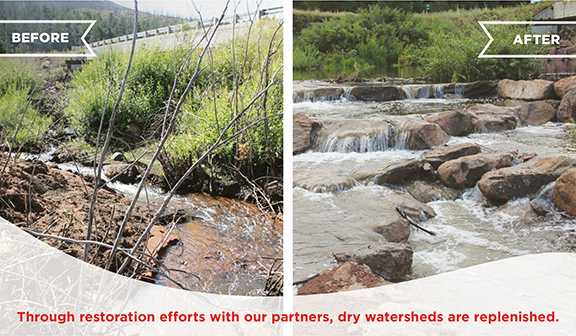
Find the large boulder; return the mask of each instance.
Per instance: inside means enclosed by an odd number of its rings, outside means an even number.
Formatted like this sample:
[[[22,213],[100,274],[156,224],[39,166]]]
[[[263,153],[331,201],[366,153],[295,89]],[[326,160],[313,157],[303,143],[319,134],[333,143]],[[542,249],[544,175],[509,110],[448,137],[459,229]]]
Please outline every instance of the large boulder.
[[[572,77],[567,77],[560,80],[554,83],[553,86],[555,95],[559,98],[562,98],[567,91],[568,87],[574,84],[576,85],[576,76],[570,76]]]
[[[395,86],[361,86],[357,87],[353,87],[350,93],[355,99],[362,101],[384,101],[401,100],[406,99],[406,95],[404,91],[399,87]]]
[[[449,140],[450,136],[444,132],[440,126],[436,124],[414,119],[406,122],[399,128],[399,138],[403,140],[399,142],[406,142],[402,145],[409,149],[419,150],[426,149],[444,144]]]
[[[554,204],[557,208],[570,214],[576,216],[576,168],[571,168],[561,175],[556,182],[552,191],[552,200]]]
[[[363,289],[392,284],[384,279],[371,273],[370,268],[366,265],[360,265],[354,262],[344,262],[328,272],[323,273],[305,282],[298,290],[298,295],[308,295],[340,292]]]
[[[517,81],[505,79],[498,82],[498,95],[502,98],[506,98],[528,100],[536,100],[553,99],[555,96],[554,91],[553,82],[539,79],[533,80],[521,80]]]
[[[557,117],[558,121],[563,122],[567,122],[571,119],[576,119],[576,90],[570,90],[565,93],[558,108],[557,113]]]
[[[489,98],[497,96],[498,80],[483,80],[479,81],[473,82],[464,85],[463,96],[467,98]]]
[[[442,183],[451,188],[465,188],[474,187],[483,175],[491,170],[509,166],[512,164],[514,155],[510,153],[500,153],[496,154],[479,154],[461,157],[457,159],[448,161],[442,164],[438,169],[437,174]]]
[[[293,114],[293,154],[295,155],[307,151],[311,146],[312,121],[308,117],[301,113]]]
[[[498,202],[505,202],[516,197],[524,197],[532,194],[536,192],[543,186],[555,180],[569,169],[576,166],[576,159],[563,156],[535,159],[513,166],[486,173],[477,184],[479,188],[486,198]]]
[[[476,132],[498,132],[515,129],[517,125],[517,120],[514,108],[496,106],[491,104],[472,104],[465,107],[465,109],[473,115],[473,120]]]
[[[446,111],[440,113],[431,115],[426,117],[426,121],[437,124],[441,127],[443,131],[452,136],[466,136],[474,131],[474,125],[472,115],[466,111]]]
[[[389,281],[400,281],[404,276],[410,272],[412,263],[413,251],[411,247],[407,244],[389,243],[382,243],[380,244],[372,244],[356,251],[351,257],[352,260],[360,264],[364,264],[370,267],[372,273],[380,276]]]
[[[425,161],[431,164],[434,169],[438,169],[441,164],[447,161],[456,159],[460,157],[477,154],[481,152],[481,148],[477,145],[472,143],[462,143],[464,144],[450,145],[446,145],[438,146],[430,151],[426,152],[421,155],[421,160]]]
[[[425,162],[417,160],[411,160],[409,161],[392,164],[387,167],[377,176],[375,180],[378,185],[387,184],[400,185],[411,180],[418,179],[434,179],[434,174],[432,166]]]
[[[521,125],[526,126],[536,126],[541,125],[555,118],[558,110],[551,105],[544,101],[536,101],[527,103],[519,107],[516,112]]]
[[[425,203],[442,200],[455,200],[462,196],[462,191],[460,190],[448,187],[437,181],[435,182],[425,181],[419,180],[415,180],[403,185],[403,189],[409,194],[413,197],[420,202]]]

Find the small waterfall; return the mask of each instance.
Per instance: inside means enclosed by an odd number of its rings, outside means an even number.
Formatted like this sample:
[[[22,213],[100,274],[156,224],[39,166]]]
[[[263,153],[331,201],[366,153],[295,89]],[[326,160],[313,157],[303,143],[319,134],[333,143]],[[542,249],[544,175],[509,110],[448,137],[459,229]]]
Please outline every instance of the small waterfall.
[[[431,88],[431,86],[427,85],[428,86],[424,86],[417,88],[416,99],[426,99],[430,98]]]
[[[344,90],[344,94],[343,92],[342,99],[345,101],[357,101],[357,100],[351,93],[353,87],[345,87]]]
[[[455,94],[459,95],[463,95],[464,91],[464,85],[460,84],[455,84]]]
[[[407,100],[408,99],[415,99],[414,93],[412,92],[411,87],[407,86],[401,86],[401,89],[405,92]]]
[[[436,99],[440,99],[444,97],[444,86],[442,85],[433,85],[435,94],[434,96]]]
[[[320,139],[315,147],[318,152],[332,152],[349,153],[354,152],[363,153],[389,150],[391,146],[391,135],[395,132],[389,129],[389,130],[380,132],[376,134],[365,134],[356,136],[336,137],[329,137],[325,139]]]
[[[411,130],[406,130],[408,131],[400,131],[395,138],[395,143],[394,148],[397,149],[408,149],[408,139],[409,141]]]

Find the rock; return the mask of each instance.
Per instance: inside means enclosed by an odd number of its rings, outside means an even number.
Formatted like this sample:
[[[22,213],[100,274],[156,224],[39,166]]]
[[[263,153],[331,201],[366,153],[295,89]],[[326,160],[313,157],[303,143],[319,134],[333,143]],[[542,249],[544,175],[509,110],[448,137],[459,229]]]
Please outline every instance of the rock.
[[[293,154],[295,155],[307,151],[311,146],[312,121],[308,117],[301,113],[293,114]]]
[[[317,169],[313,171],[298,171],[294,172],[293,181],[294,187],[299,187],[317,193],[341,191],[352,188],[357,182],[350,176],[333,172],[333,171]]]
[[[545,102],[553,107],[553,108],[558,109],[559,106],[561,102],[561,100],[548,99],[546,100],[545,101]]]
[[[559,80],[553,84],[554,93],[558,98],[562,98],[565,94],[567,92],[567,88],[571,85],[576,85],[576,76],[570,76],[572,77],[567,77]]]
[[[399,87],[395,86],[361,86],[357,87],[353,87],[350,93],[355,99],[362,101],[384,101],[401,100],[406,99],[406,95],[404,91]]]
[[[412,160],[405,162],[401,162],[393,164],[385,168],[375,179],[376,183],[381,185],[386,184],[400,185],[408,181],[416,179],[425,179],[434,180],[434,173],[431,165],[426,162],[424,162],[417,160]]]
[[[390,242],[399,243],[406,243],[410,235],[410,223],[406,220],[400,217],[398,220],[387,222],[383,222],[383,224],[374,227],[374,231],[378,233],[384,237],[386,241]]]
[[[443,144],[449,140],[450,136],[444,132],[439,125],[420,120],[411,120],[404,123],[400,128],[399,132],[400,138],[405,137],[406,141],[404,145],[407,148],[417,150],[428,149]]]
[[[360,264],[364,264],[370,267],[372,273],[380,276],[389,281],[401,281],[402,277],[409,273],[411,268],[413,252],[412,248],[408,244],[387,243],[369,245],[356,251],[350,259]]]
[[[505,79],[498,82],[498,95],[502,98],[507,98],[529,100],[536,100],[553,99],[555,96],[554,91],[553,82],[539,79],[531,80],[522,80],[516,81],[508,79]]]
[[[530,202],[523,202],[519,203],[515,202],[508,202],[498,208],[498,212],[500,212],[512,216],[518,217],[518,220],[522,221],[522,223],[527,223],[531,221],[536,220],[540,215],[535,211]]]
[[[125,162],[126,160],[125,156],[120,152],[116,152],[111,156],[111,160],[116,161]]]
[[[552,200],[554,204],[557,208],[570,214],[576,216],[576,168],[571,168],[565,172],[559,177],[554,186],[552,193]]]
[[[471,143],[462,143],[464,144],[452,145],[445,145],[439,146],[421,155],[421,160],[425,161],[431,164],[434,169],[438,169],[439,166],[443,163],[450,160],[456,159],[460,157],[477,154],[481,152],[481,147],[475,144]]]
[[[576,119],[576,90],[571,90],[566,92],[563,97],[557,111],[557,117],[558,121],[563,122],[568,122],[572,119]]]
[[[442,183],[449,187],[458,189],[474,187],[484,174],[492,170],[510,166],[513,161],[513,155],[509,153],[503,154],[479,154],[461,157],[457,159],[448,161],[442,164],[438,169],[437,174]]]
[[[130,164],[115,164],[107,166],[105,173],[105,176],[114,181],[117,181],[123,183],[131,184],[140,181],[140,172],[137,165],[132,165],[130,168]],[[116,177],[114,176],[119,175]]]
[[[443,131],[452,136],[466,136],[474,131],[474,125],[472,115],[466,111],[446,111],[426,117],[426,121],[437,124],[441,127]]]
[[[431,182],[425,181],[415,180],[403,186],[404,190],[413,197],[420,202],[425,203],[441,200],[455,200],[462,196],[462,191],[448,187],[438,182]]]
[[[389,149],[392,144],[391,135],[394,134],[394,128],[392,124],[386,121],[378,121],[367,119],[356,119],[354,120],[325,120],[322,124],[317,127],[313,127],[311,141],[312,147],[315,151],[324,152],[341,152],[345,153],[354,152],[364,152],[381,151]]]
[[[516,197],[524,197],[532,194],[536,192],[543,186],[555,180],[569,169],[576,166],[576,159],[561,156],[555,157],[544,158],[537,160],[531,160],[512,167],[502,168],[498,170],[486,173],[477,184],[479,188],[486,198],[498,202],[505,202]]]
[[[498,132],[515,129],[517,125],[517,121],[515,112],[513,108],[501,107],[490,104],[472,104],[464,108],[473,115],[473,120],[476,132]]]
[[[544,101],[536,101],[527,103],[518,108],[516,112],[521,125],[526,126],[536,126],[544,124],[549,121],[555,118],[558,110]]]
[[[360,265],[354,262],[347,262],[339,264],[335,269],[319,275],[305,282],[298,290],[298,295],[307,295],[348,291],[375,287],[392,284],[384,279],[371,273],[370,268],[366,265]]]
[[[313,88],[309,89],[295,90],[293,94],[293,101],[296,103],[306,101],[313,101],[311,102],[319,101],[323,101],[338,100],[344,93],[344,89],[340,87],[338,88]]]
[[[496,97],[498,93],[497,91],[498,85],[498,80],[481,80],[464,85],[463,96],[467,98],[489,98]]]

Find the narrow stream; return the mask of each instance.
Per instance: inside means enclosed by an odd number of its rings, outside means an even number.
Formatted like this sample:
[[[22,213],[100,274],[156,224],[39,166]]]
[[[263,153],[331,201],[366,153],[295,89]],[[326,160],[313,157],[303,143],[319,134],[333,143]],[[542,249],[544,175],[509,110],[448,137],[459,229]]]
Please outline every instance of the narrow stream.
[[[189,220],[174,227],[170,239],[175,241],[163,254],[162,260],[167,268],[184,270],[195,276],[177,271],[171,271],[170,276],[194,291],[219,294],[260,296],[264,294],[264,287],[268,270],[274,258],[282,258],[282,223],[272,218],[270,214],[263,213],[253,204],[234,199],[195,194],[174,195],[166,211],[171,213],[181,211]],[[151,211],[158,208],[164,200],[166,194],[156,187],[147,187],[141,194],[139,200],[143,203],[149,203]],[[137,190],[137,184],[128,184],[113,182],[108,185],[132,200]],[[59,168],[89,176],[94,176],[93,168],[67,163],[60,163]],[[175,287],[175,285],[161,277],[156,277],[156,283],[167,286]],[[50,153],[29,156],[46,161],[50,159]]]
[[[390,188],[374,184],[371,179],[361,179],[366,176],[375,176],[380,169],[393,163],[419,158],[424,151],[405,149],[397,144],[395,146],[374,151],[368,145],[358,152],[351,152],[345,148],[314,148],[294,157],[294,281],[301,281],[336,265],[334,253],[350,251],[353,246],[347,246],[346,239],[352,236],[365,242],[381,241],[382,237],[369,228],[377,224],[385,201],[390,198]],[[555,210],[548,194],[551,184],[541,189],[537,201],[553,209],[546,216],[524,219],[524,209],[529,206],[529,199],[515,199],[500,207],[490,206],[477,187],[463,190],[460,197],[453,201],[439,194],[434,201],[427,203],[438,215],[422,223],[425,228],[437,232],[436,237],[412,229],[408,243],[414,251],[412,270],[406,279],[414,279],[463,268],[482,263],[527,254],[560,251],[570,252],[576,250],[576,220]],[[386,102],[356,102],[345,96],[339,99],[298,102],[294,103],[294,113],[300,113],[326,124],[335,120],[344,121],[349,125],[383,121],[392,116],[416,117],[417,115],[463,108],[470,103],[483,102],[495,103],[495,100],[443,99],[428,98],[420,99],[414,94],[411,99]],[[520,127],[514,130],[497,133],[477,133],[462,137],[451,137],[448,144],[471,142],[481,146],[484,152],[501,152],[536,153],[540,157],[565,155],[576,156],[576,142],[568,137],[567,126],[560,124],[549,124],[541,126]],[[360,135],[364,130],[358,129]],[[430,93],[426,97],[434,96]]]

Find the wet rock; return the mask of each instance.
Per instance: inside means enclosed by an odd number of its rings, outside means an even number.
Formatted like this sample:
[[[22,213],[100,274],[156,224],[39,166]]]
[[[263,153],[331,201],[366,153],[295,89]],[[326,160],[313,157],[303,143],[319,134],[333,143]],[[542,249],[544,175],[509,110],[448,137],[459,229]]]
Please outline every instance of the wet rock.
[[[408,244],[388,243],[382,243],[380,244],[373,244],[355,251],[351,258],[353,260],[360,264],[364,264],[370,267],[372,273],[380,276],[389,281],[401,281],[402,277],[409,273],[411,268],[413,253],[412,249]]]
[[[480,81],[473,82],[464,85],[463,96],[467,98],[487,98],[496,97],[498,93],[497,91],[498,87],[498,80],[482,80]]]
[[[515,202],[508,202],[498,208],[498,211],[508,215],[517,217],[524,223],[538,219],[539,215],[532,207],[530,202],[523,202],[518,204]]]
[[[576,166],[576,159],[561,156],[555,157],[544,158],[537,160],[531,160],[512,167],[502,168],[498,170],[486,173],[477,184],[479,188],[486,198],[498,202],[505,202],[516,197],[523,197],[528,196],[536,192],[543,186],[555,180],[569,169]]]
[[[336,173],[328,170],[315,170],[313,171],[300,171],[294,172],[293,181],[294,187],[299,187],[316,193],[331,192],[337,192],[352,188],[357,183],[354,179],[348,175]]]
[[[554,91],[553,82],[539,79],[533,80],[521,80],[517,81],[505,79],[498,82],[498,95],[503,98],[507,98],[529,100],[536,100],[553,99],[555,96]]]
[[[308,117],[301,113],[293,114],[293,154],[295,155],[307,151],[311,146],[312,121]]]
[[[572,77],[567,77],[559,80],[553,84],[554,92],[555,94],[558,98],[562,98],[565,94],[567,92],[567,88],[572,85],[576,85],[576,76],[570,76]]]
[[[391,135],[394,134],[394,129],[392,124],[386,121],[378,121],[367,119],[357,119],[355,120],[326,120],[318,127],[313,129],[311,141],[312,147],[315,151],[326,152],[344,152],[342,153],[356,152],[365,153],[363,152],[381,151],[389,149],[392,144]]]
[[[466,111],[446,111],[426,117],[426,121],[439,125],[443,131],[452,136],[466,136],[474,131],[474,125],[472,115]]]
[[[384,237],[388,242],[402,243],[406,243],[410,235],[410,223],[406,220],[400,217],[398,220],[386,222],[374,228],[374,231],[378,233]]]
[[[473,104],[467,106],[465,109],[470,112],[473,116],[475,132],[498,132],[515,129],[517,125],[517,121],[515,112],[513,108],[501,107],[490,104]]]
[[[504,154],[479,154],[463,157],[443,163],[438,169],[437,173],[440,180],[447,186],[460,189],[465,188],[474,187],[484,174],[492,170],[510,166],[513,161],[513,155],[509,153]]]
[[[381,277],[372,274],[369,267],[365,265],[360,265],[354,262],[346,262],[340,264],[332,270],[321,274],[305,282],[298,290],[298,295],[307,295],[348,291],[375,287],[392,284]]]
[[[420,120],[412,120],[404,123],[399,130],[400,137],[405,137],[406,139],[405,144],[408,149],[421,150],[441,145],[448,141],[450,137],[449,135],[445,133],[439,125]]]
[[[338,88],[314,88],[298,90],[295,90],[293,94],[293,101],[297,103],[297,102],[310,101],[314,102],[317,101],[323,101],[338,100],[344,93],[344,89],[340,87]]]
[[[174,210],[170,210],[164,211],[164,212],[158,219],[156,224],[165,226],[174,223],[172,222],[176,222],[176,224],[180,224],[185,222],[189,220],[190,219],[188,215],[185,210],[181,209],[179,209],[175,211]],[[154,216],[154,213],[150,214]]]
[[[521,125],[526,126],[536,126],[544,124],[549,121],[555,118],[557,113],[557,109],[552,106],[544,101],[536,101],[527,103],[518,108],[516,112]]]
[[[356,99],[362,101],[384,101],[401,100],[406,99],[406,95],[404,91],[399,87],[393,86],[362,86],[358,87],[354,87],[349,93]]]
[[[105,176],[114,181],[117,181],[123,183],[131,184],[140,181],[140,171],[136,165],[132,165],[130,168],[130,164],[115,164],[107,166],[105,172]]]
[[[537,153],[521,153],[516,156],[516,161],[520,163],[525,162],[532,159],[537,156]]]
[[[438,182],[432,182],[417,180],[415,180],[403,186],[404,190],[413,197],[420,202],[425,203],[441,200],[455,200],[462,196],[462,191],[448,187]]]
[[[112,154],[111,159],[113,161],[125,162],[126,160],[125,156],[120,152],[116,152]]]
[[[438,169],[441,164],[447,161],[456,159],[460,157],[477,154],[481,152],[481,147],[475,144],[471,143],[462,143],[464,144],[450,145],[445,145],[439,146],[429,151],[422,154],[421,159],[431,164],[434,169]]]
[[[552,200],[554,204],[557,208],[570,214],[576,216],[576,167],[568,170],[559,177],[554,186],[552,193]]]
[[[566,92],[563,97],[557,111],[557,117],[558,121],[563,122],[568,122],[572,119],[576,119],[576,90],[571,90]]]
[[[561,102],[561,100],[548,99],[546,100],[545,101],[545,102],[553,107],[553,108],[558,109],[559,106]]]
[[[392,164],[385,168],[375,179],[376,183],[381,185],[386,184],[400,185],[411,180],[418,179],[425,179],[434,180],[434,174],[432,166],[429,163],[418,160],[411,160],[409,161]]]

